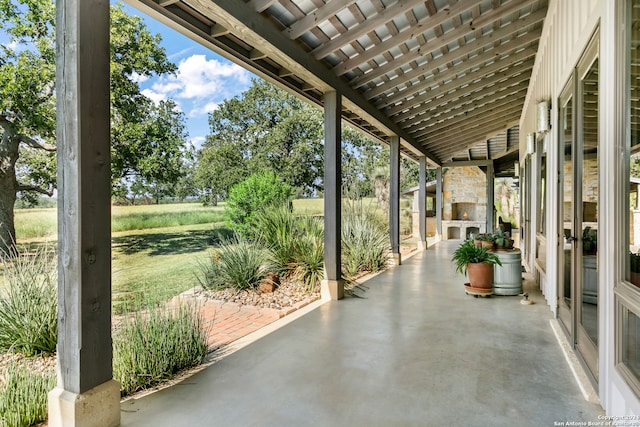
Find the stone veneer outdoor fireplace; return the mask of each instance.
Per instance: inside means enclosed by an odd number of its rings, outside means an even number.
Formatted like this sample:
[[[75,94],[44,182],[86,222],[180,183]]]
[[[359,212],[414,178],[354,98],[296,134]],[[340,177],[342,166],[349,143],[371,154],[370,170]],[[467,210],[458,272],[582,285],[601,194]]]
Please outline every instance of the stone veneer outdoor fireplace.
[[[486,193],[486,176],[478,167],[472,166],[470,167],[458,167],[447,170],[443,178],[443,219],[442,223],[443,239],[464,239],[469,238],[471,234],[486,233],[487,198]]]

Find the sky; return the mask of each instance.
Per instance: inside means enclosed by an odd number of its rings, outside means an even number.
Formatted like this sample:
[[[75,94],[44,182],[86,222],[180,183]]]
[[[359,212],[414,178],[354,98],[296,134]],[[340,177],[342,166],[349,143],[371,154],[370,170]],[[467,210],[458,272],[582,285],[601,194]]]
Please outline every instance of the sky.
[[[143,93],[156,102],[167,99],[173,99],[185,115],[187,121],[186,126],[190,141],[197,147],[201,145],[209,131],[208,121],[208,113],[215,110],[220,103],[235,96],[248,89],[255,75],[159,22],[147,16],[125,3],[124,8],[129,14],[142,17],[151,34],[160,34],[162,38],[161,45],[165,48],[168,57],[178,68],[175,76],[154,77],[149,79],[137,78]]]

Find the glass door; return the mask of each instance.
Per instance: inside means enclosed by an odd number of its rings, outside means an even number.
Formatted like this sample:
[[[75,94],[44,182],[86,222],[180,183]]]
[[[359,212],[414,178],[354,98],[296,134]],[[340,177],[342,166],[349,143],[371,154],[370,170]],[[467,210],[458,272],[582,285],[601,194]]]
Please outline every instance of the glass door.
[[[560,120],[559,127],[559,183],[560,195],[559,212],[560,224],[558,238],[558,244],[559,252],[558,256],[560,273],[558,280],[558,317],[565,328],[569,336],[573,336],[573,316],[572,312],[573,304],[573,248],[572,239],[574,227],[573,221],[574,215],[573,200],[574,190],[573,180],[574,112],[573,101],[574,81],[572,77],[563,91],[559,100],[559,116]]]
[[[558,301],[558,316],[573,345],[596,381],[598,377],[598,271],[597,252],[599,176],[598,172],[599,80],[598,79],[597,35],[590,44],[578,66],[574,75],[568,82],[559,99],[559,182],[561,190],[559,209],[560,230],[558,234],[559,260]]]
[[[598,196],[599,180],[598,167],[599,89],[597,47],[588,51],[582,66],[579,66],[578,71],[581,77],[579,90],[580,104],[578,150],[578,178],[574,196],[580,203],[576,205],[576,219],[575,230],[579,232],[575,254],[577,272],[579,279],[576,283],[576,346],[594,377],[598,379],[598,273],[597,250],[598,224]]]

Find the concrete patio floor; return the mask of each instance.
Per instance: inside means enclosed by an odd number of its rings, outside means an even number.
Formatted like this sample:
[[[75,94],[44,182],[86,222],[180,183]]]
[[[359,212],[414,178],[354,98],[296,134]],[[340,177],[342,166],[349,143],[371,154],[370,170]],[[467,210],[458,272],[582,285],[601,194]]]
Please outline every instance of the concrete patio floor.
[[[604,413],[599,405],[585,401],[550,325],[551,314],[541,295],[529,291],[536,305],[522,305],[518,296],[475,298],[464,294],[462,276],[455,273],[449,257],[460,241],[441,243],[376,276],[344,300],[325,304],[226,357],[173,387],[121,404],[123,426],[190,426],[554,426],[560,423],[596,421]]]

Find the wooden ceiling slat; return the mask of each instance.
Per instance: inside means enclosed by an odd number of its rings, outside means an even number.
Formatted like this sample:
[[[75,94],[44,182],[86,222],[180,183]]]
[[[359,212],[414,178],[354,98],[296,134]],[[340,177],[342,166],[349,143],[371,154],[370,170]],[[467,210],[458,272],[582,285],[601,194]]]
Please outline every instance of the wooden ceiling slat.
[[[398,123],[404,119],[416,114],[418,112],[412,110],[419,109],[423,111],[440,105],[444,105],[449,102],[467,94],[480,91],[488,87],[492,87],[503,81],[508,80],[508,85],[513,85],[529,79],[531,70],[534,60],[524,61],[519,67],[513,67],[501,72],[499,72],[488,78],[484,78],[476,82],[471,83],[459,89],[447,86],[443,86],[416,97],[399,105],[388,108],[384,111]],[[501,88],[497,87],[489,90],[498,90]]]
[[[314,27],[327,20],[334,15],[356,2],[358,0],[342,0],[340,1],[329,1],[323,6],[299,20],[288,29],[284,31],[290,39],[296,39]]]
[[[458,73],[453,69],[449,72],[445,73],[441,73],[433,78],[426,79],[421,83],[408,86],[404,89],[386,97],[377,99],[376,104],[380,109],[415,96],[418,93],[424,91],[430,92],[430,88],[437,84],[438,88],[447,88],[446,91],[452,90],[489,75],[499,72],[504,69],[508,69],[518,63],[524,61],[528,63],[527,59],[535,56],[535,50],[531,48],[519,52],[502,58],[498,57],[498,52],[488,52],[471,61],[461,63],[457,65]],[[484,65],[490,60],[496,60],[492,64]],[[467,72],[461,77],[455,77],[463,72]],[[369,100],[369,94],[365,92],[364,96]],[[524,45],[529,44],[529,41],[523,40]],[[468,72],[471,69],[475,70],[471,72]],[[513,44],[517,46],[518,42]],[[433,80],[437,77],[437,81]]]
[[[420,58],[427,52],[434,51],[445,45],[451,43],[462,35],[470,33],[477,27],[471,22],[470,27],[465,26],[450,31],[437,38],[433,39],[423,46],[411,52],[406,56],[397,58],[392,62],[366,73],[362,77],[349,81],[352,86],[359,87],[385,74],[393,72],[402,66],[413,60]],[[544,20],[545,14],[544,10],[525,16],[510,26],[506,26],[481,38],[477,38],[472,42],[477,50],[484,47],[489,44],[491,39],[502,39],[524,28],[535,25]],[[490,22],[501,19],[504,16],[496,12],[483,15],[480,19],[484,18]],[[475,49],[468,49],[467,53],[471,53]],[[421,72],[428,72],[424,68]]]
[[[311,53],[315,59],[322,59],[343,47],[348,45],[353,41],[368,33],[374,29],[383,25],[397,16],[405,13],[407,9],[413,8],[423,3],[425,0],[401,0],[396,3],[388,7],[383,11],[367,19],[363,25],[356,26],[337,37],[313,50]]]
[[[344,63],[332,68],[337,75],[342,75],[354,68],[358,67],[367,61],[391,49],[416,37],[418,34],[443,23],[450,19],[454,15],[462,13],[473,6],[468,2],[460,1],[449,9],[443,9],[434,15],[425,17],[418,24],[399,33],[394,37],[388,39],[384,42],[369,49],[362,55],[357,56]]]

